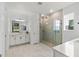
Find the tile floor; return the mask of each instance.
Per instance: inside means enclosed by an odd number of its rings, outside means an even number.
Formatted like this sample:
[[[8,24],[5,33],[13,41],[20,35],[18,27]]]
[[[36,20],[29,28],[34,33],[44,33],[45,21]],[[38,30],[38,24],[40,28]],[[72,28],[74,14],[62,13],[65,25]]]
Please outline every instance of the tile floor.
[[[6,52],[6,57],[52,57],[53,56],[53,52],[52,48],[51,48],[46,45],[42,43],[38,43],[40,44],[33,44],[35,45],[27,44],[18,46],[12,47]]]
[[[55,45],[50,42],[44,40],[40,41],[51,48],[55,46]]]

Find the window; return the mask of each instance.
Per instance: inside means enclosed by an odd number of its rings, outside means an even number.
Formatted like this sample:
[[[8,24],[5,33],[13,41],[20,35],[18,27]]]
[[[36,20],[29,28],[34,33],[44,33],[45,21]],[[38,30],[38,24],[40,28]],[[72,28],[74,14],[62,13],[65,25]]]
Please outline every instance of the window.
[[[69,13],[71,14],[64,15],[64,30],[73,30],[74,28],[74,13]]]

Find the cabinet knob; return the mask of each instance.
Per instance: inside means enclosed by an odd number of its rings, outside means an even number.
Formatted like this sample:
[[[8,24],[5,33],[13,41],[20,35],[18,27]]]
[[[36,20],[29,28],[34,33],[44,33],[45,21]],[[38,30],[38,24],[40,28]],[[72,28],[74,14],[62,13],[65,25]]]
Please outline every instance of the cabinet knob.
[[[22,37],[19,38],[22,39]]]
[[[28,30],[26,33],[27,34],[29,34]]]

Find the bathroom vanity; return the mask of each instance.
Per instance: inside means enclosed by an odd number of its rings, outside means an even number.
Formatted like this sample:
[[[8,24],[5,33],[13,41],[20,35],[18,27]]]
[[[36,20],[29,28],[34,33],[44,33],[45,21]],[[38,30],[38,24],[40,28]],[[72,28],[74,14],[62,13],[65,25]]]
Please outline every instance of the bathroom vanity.
[[[10,46],[14,46],[14,45],[20,45],[20,44],[30,43],[30,44],[38,44],[40,42],[40,38],[39,38],[40,36],[39,36],[39,20],[38,20],[39,19],[39,15],[36,15],[36,14],[31,14],[30,16],[27,17],[27,19],[26,18],[21,18],[18,16],[19,18],[16,18],[14,17],[14,18],[11,18],[12,20],[10,20],[10,24],[9,24],[9,44]],[[12,25],[12,23],[14,22],[15,25]],[[19,23],[19,24],[16,24],[16,23]],[[14,20],[13,22],[11,21]],[[12,17],[13,17],[13,16]],[[24,21],[23,20],[24,20]],[[15,26],[15,27],[14,26]],[[10,29],[11,28],[11,29]],[[14,28],[14,29],[13,29]]]
[[[53,47],[54,55],[54,57],[79,57],[79,38],[75,39],[74,39],[65,43],[61,44],[57,46]]]
[[[11,32],[9,37],[10,39],[10,46],[13,46],[21,44],[29,43],[29,39],[31,39],[29,37],[29,33],[27,23],[26,25],[25,20],[18,21],[16,20],[12,20]]]
[[[10,37],[11,41],[10,39],[10,46],[11,46],[22,44],[30,42],[29,41],[29,35],[25,33],[20,33],[22,34],[18,33],[12,33],[12,35]]]

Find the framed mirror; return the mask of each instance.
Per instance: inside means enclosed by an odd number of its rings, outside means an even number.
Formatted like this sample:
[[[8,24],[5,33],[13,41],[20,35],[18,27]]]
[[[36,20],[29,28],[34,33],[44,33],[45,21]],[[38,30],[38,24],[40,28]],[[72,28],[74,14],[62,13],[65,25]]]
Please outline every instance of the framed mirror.
[[[19,23],[14,21],[12,21],[12,32],[20,32]]]

